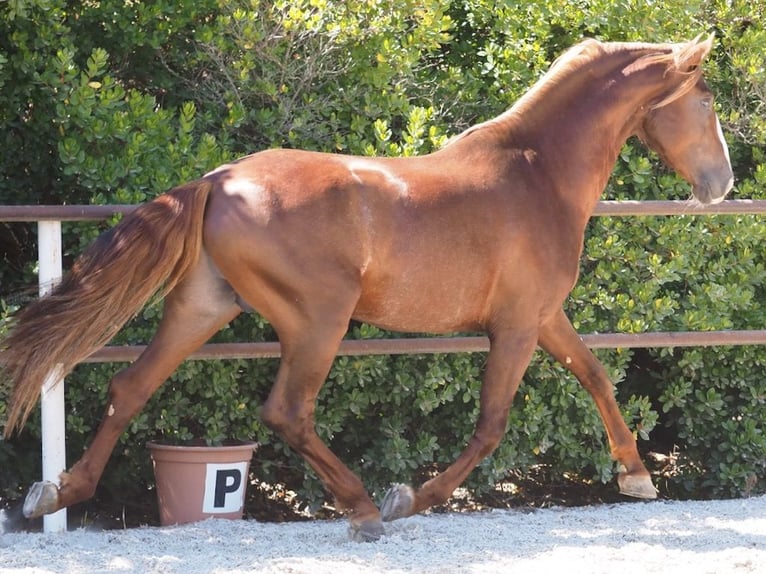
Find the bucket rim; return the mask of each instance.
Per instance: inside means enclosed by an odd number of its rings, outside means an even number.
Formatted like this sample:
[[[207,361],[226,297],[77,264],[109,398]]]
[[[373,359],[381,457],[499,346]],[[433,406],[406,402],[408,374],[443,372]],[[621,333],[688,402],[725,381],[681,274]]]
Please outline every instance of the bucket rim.
[[[227,441],[220,445],[212,445],[198,444],[194,442],[179,442],[156,440],[146,441],[146,446],[150,451],[201,452],[206,452],[215,451],[219,452],[248,450],[255,451],[259,445],[256,441],[245,440],[241,441],[237,440]]]

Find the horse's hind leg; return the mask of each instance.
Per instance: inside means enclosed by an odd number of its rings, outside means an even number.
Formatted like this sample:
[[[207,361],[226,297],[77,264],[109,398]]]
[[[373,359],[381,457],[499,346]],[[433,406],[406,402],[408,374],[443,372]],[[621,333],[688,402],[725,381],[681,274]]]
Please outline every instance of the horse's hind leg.
[[[235,294],[216,274],[204,254],[198,265],[165,299],[163,317],[157,332],[148,347],[134,363],[114,376],[110,384],[107,409],[92,443],[68,473],[61,473],[60,487],[48,482],[37,483],[30,489],[23,511],[27,517],[41,516],[90,498],[94,493],[108,459],[119,437],[129,422],[141,409],[156,390],[184,359],[239,313],[240,309],[234,302]]]
[[[262,311],[278,333],[281,350],[281,360],[276,380],[260,414],[263,422],[282,437],[315,471],[342,510],[348,511],[351,526],[350,535],[357,540],[374,540],[384,534],[379,511],[368,495],[360,479],[338,459],[316,434],[314,426],[315,401],[331,367],[359,296],[359,285],[342,274],[320,273],[310,280],[303,276],[301,267],[282,266],[279,280],[264,281],[261,274],[248,274],[240,259],[237,265],[222,269],[237,292],[252,306]],[[296,291],[303,285],[304,291]],[[290,288],[278,287],[289,284]]]
[[[541,328],[539,344],[577,377],[582,386],[591,394],[598,408],[606,429],[613,458],[619,461],[626,469],[618,474],[618,484],[622,493],[634,497],[646,499],[656,498],[657,492],[652,483],[650,475],[640,459],[634,438],[624,421],[614,396],[612,384],[603,367],[583,342],[562,310]]]
[[[282,357],[276,381],[262,411],[262,419],[269,427],[279,433],[282,438],[310,464],[329,491],[333,494],[340,509],[349,511],[351,539],[362,541],[376,540],[384,533],[378,509],[369,497],[360,479],[338,459],[316,434],[314,426],[315,400],[332,364],[342,337],[348,326],[349,316],[335,314],[331,317],[317,318],[288,331],[279,330]]]

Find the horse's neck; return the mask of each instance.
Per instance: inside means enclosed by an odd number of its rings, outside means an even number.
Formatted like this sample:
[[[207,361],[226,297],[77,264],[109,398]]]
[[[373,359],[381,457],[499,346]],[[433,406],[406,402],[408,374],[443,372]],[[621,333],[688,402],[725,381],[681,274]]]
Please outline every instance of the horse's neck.
[[[599,82],[592,82],[586,74],[570,78],[571,82],[542,87],[521,99],[517,105],[486,125],[493,125],[492,131],[516,147],[534,151],[554,183],[550,191],[558,194],[587,220],[600,197],[615,166],[620,150],[628,138],[633,135],[647,108],[646,103],[658,92],[659,81],[648,82],[646,78],[617,77],[613,74],[604,74]]]

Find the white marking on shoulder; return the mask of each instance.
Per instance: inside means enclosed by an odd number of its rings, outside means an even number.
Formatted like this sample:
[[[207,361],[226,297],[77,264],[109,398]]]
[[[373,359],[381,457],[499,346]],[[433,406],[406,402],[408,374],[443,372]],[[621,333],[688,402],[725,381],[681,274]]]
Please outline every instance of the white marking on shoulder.
[[[353,179],[360,184],[368,183],[367,180],[371,175],[382,177],[388,185],[395,189],[397,193],[400,197],[406,197],[408,194],[408,186],[405,181],[380,164],[372,161],[356,158],[347,163],[347,167]]]
[[[364,260],[363,261],[360,267],[360,274],[361,276],[365,276],[370,265],[372,261],[372,257],[369,251],[370,250],[368,250]]]

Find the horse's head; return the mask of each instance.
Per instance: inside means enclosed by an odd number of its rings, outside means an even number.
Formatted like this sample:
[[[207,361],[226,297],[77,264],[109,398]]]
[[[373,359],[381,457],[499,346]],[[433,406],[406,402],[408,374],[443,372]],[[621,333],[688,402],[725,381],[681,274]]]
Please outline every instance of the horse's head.
[[[728,150],[714,106],[713,96],[702,77],[701,66],[712,46],[713,36],[703,41],[695,40],[678,48],[673,54],[663,79],[669,87],[652,106],[638,128],[638,136],[669,165],[691,184],[694,197],[703,205],[722,201],[733,185],[733,175]]]

